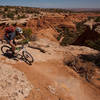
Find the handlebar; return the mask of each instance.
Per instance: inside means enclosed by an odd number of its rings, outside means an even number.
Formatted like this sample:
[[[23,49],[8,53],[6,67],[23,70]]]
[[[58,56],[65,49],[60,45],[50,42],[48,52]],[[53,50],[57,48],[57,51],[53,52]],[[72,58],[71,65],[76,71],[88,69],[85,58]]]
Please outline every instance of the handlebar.
[[[23,49],[25,44],[28,44],[29,40],[23,40],[21,43],[21,47],[16,47],[16,51],[17,50]]]
[[[26,39],[22,41],[22,44],[26,44],[30,41],[28,40],[26,40]]]

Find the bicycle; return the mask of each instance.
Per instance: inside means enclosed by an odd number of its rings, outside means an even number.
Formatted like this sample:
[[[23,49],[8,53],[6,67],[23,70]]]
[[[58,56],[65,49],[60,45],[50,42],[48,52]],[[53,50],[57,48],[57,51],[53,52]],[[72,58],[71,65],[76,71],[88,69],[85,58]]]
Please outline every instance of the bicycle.
[[[24,45],[24,44],[20,46],[22,47],[17,47],[15,51],[16,55],[15,57],[23,60],[27,63],[31,65],[32,64],[34,60],[32,56],[28,51],[27,53],[26,47],[25,49]],[[7,45],[3,45],[1,48],[1,50],[4,56],[5,54],[6,56],[10,54],[10,58],[12,54],[13,57],[13,52],[11,47]]]

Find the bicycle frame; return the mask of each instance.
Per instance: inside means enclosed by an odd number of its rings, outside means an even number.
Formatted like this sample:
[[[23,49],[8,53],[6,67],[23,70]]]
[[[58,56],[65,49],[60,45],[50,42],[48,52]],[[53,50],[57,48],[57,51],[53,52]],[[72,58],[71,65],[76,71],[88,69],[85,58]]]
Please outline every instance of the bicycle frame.
[[[19,52],[23,51],[21,52],[26,51],[25,45],[21,45],[23,46],[19,47],[18,46],[19,50],[15,50],[16,54],[19,54]]]
[[[15,56],[16,58],[24,60],[26,63],[31,64],[34,61],[34,59],[32,56],[29,52],[27,52],[27,50],[26,50],[25,45],[23,44],[21,46],[18,47],[18,49],[15,50],[15,54],[17,55]],[[1,48],[2,53],[5,54],[5,56],[8,56],[7,54],[10,54],[11,55],[11,57],[14,56],[11,53],[14,53],[12,52],[12,48],[10,46],[4,45]],[[11,52],[9,53],[10,50]],[[21,52],[21,53],[20,52]],[[9,57],[10,57],[10,56]]]

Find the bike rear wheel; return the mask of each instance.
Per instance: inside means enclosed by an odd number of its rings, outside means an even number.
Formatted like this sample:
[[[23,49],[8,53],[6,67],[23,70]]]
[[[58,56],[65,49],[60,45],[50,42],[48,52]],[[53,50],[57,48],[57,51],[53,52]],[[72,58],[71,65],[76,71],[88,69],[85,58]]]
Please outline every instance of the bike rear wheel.
[[[12,52],[11,47],[7,46],[8,45],[3,45],[1,48],[1,50],[3,54],[7,54],[9,50],[10,51]]]
[[[22,53],[24,58],[27,62],[31,64],[31,62],[32,64],[34,60],[31,54],[26,51],[23,51]]]

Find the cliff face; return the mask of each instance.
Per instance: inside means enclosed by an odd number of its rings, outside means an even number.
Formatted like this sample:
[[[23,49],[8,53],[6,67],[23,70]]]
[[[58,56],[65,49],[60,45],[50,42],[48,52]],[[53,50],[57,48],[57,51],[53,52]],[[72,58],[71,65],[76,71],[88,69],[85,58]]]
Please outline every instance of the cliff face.
[[[61,17],[62,16],[58,17],[49,16],[45,16],[40,18],[35,18],[28,21],[26,25],[26,28],[31,28],[32,29],[32,33],[36,35],[41,38],[42,37],[47,38],[51,40],[57,41],[57,37],[59,34],[56,29],[55,27],[61,27],[62,26],[73,29],[74,30],[76,30],[76,28],[75,24],[71,21],[69,19],[69,21],[65,19],[64,18],[63,16]]]
[[[99,29],[100,31],[99,27],[100,29],[99,24],[95,24],[91,26],[89,24],[89,27],[88,25],[86,29],[78,38],[73,44],[76,45],[85,45],[85,43],[87,40],[91,40],[94,41],[100,38],[100,34]]]
[[[74,29],[72,30],[76,31],[76,27],[75,23],[77,23],[85,20],[89,17],[88,16],[94,17],[92,16],[99,16],[99,14],[87,13],[74,13],[76,14],[70,13],[71,14],[63,13],[48,13],[46,14],[42,13],[44,14],[38,17],[35,17],[31,18],[31,17],[24,19],[16,20],[6,19],[6,22],[2,20],[0,20],[0,31],[3,31],[5,27],[6,23],[15,24],[15,23],[19,26],[23,28],[30,28],[32,29],[32,33],[36,35],[37,33],[39,37],[40,35],[41,37],[41,31],[44,37],[47,37],[48,34],[48,39],[50,34],[50,37],[52,37],[52,39],[51,38],[49,39],[54,40],[55,41],[57,36],[60,34],[56,31],[55,27],[65,27],[70,29]],[[44,30],[48,30],[48,32],[45,32],[46,31]],[[0,34],[4,33],[5,32],[1,32]],[[0,36],[1,38],[3,37],[1,36]]]

